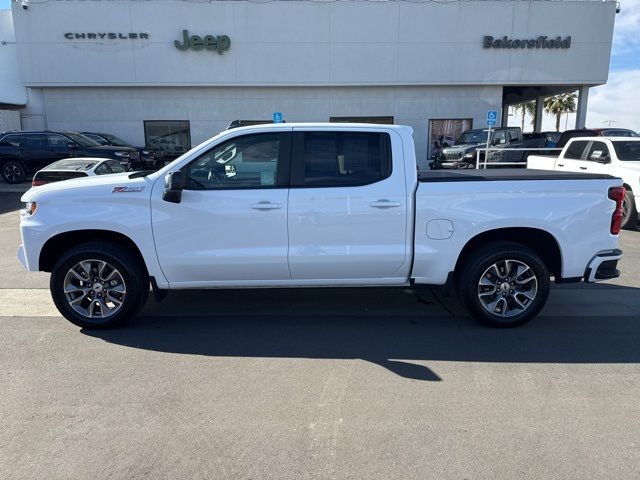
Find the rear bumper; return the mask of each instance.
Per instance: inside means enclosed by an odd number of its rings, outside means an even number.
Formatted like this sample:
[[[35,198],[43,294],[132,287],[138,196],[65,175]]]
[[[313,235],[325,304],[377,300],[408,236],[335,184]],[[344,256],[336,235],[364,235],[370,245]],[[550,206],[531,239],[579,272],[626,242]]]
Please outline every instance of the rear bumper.
[[[619,277],[621,273],[617,269],[617,263],[622,257],[622,251],[618,249],[602,252],[593,257],[586,268],[584,276],[584,282],[591,283],[598,281],[611,279]]]

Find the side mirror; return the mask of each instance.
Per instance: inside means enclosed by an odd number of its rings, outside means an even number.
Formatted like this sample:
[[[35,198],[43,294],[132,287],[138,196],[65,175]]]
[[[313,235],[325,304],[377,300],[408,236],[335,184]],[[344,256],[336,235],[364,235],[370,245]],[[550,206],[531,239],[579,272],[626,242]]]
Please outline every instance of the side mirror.
[[[68,148],[73,149],[73,150],[78,149],[79,145],[78,144],[74,142],[71,142],[67,144]]]
[[[597,162],[603,164],[607,164],[611,162],[609,155],[606,155],[602,157],[596,159]]]
[[[175,203],[180,203],[181,201],[182,191],[185,187],[185,183],[186,178],[181,171],[173,171],[166,174],[165,179],[165,189],[163,193],[163,200],[168,202]]]

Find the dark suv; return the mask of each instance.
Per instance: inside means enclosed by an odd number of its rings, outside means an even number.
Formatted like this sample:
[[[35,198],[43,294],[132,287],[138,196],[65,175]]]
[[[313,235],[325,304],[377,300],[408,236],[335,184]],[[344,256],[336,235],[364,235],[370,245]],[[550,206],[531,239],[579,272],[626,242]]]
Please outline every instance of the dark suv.
[[[600,136],[607,137],[635,137],[639,136],[637,132],[629,129],[617,128],[597,128],[593,129],[585,129],[567,130],[563,132],[558,141],[556,147],[559,148],[563,148],[571,138]]]
[[[109,158],[117,160],[127,168],[138,161],[139,155],[135,148],[127,147],[103,146],[76,132],[30,131],[16,131],[0,133],[0,172],[5,181],[9,183],[21,183],[25,181],[28,174],[32,174],[57,160],[73,157],[90,157]]]
[[[88,132],[80,132],[85,136],[101,145],[109,145],[114,146],[135,148],[139,153],[139,164],[132,165],[134,169],[152,169],[164,166],[164,153],[161,148],[153,147],[149,147],[135,146],[116,136],[108,133]]]

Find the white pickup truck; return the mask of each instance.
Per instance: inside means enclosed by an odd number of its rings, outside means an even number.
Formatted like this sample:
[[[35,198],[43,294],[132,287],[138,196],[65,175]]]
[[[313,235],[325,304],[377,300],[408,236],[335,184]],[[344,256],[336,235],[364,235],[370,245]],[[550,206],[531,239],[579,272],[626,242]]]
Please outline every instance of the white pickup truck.
[[[582,137],[572,139],[566,144],[559,156],[542,156],[530,155],[527,160],[527,168],[542,170],[549,170],[569,172],[581,172],[601,174],[608,174],[622,179],[626,192],[623,202],[623,213],[622,228],[632,229],[637,226],[640,220],[638,209],[640,202],[640,137]]]
[[[409,287],[444,285],[453,286],[471,315],[493,326],[518,326],[536,315],[547,301],[551,276],[556,282],[593,281],[619,276],[616,266],[623,253],[617,248],[623,193],[621,180],[605,175],[561,174],[528,170],[438,171],[418,176],[411,127],[349,124],[283,124],[239,128],[224,132],[199,145],[156,173],[118,174],[60,182],[31,189],[22,197],[20,262],[29,270],[51,272],[51,294],[62,315],[79,326],[91,328],[112,327],[137,314],[152,289],[158,298],[171,289],[216,288],[386,286]]]

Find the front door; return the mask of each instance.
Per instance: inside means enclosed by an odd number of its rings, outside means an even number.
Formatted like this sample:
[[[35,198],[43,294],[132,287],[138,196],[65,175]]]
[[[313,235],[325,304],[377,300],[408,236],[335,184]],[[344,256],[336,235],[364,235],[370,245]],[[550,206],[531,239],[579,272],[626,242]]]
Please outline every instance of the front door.
[[[376,282],[388,284],[401,283],[407,279],[410,255],[407,251],[408,198],[412,192],[407,192],[401,141],[397,133],[385,131],[342,132],[338,129],[324,131],[295,129],[293,144],[291,186],[289,197],[289,267],[293,278],[313,284],[315,280],[333,280],[339,283],[351,284]],[[392,134],[397,139],[392,145]]]
[[[608,174],[611,166],[611,154],[606,143],[601,141],[592,141],[589,146],[584,160],[580,161],[580,170],[590,173],[603,174]]]
[[[164,187],[162,178],[155,183],[152,195],[152,224],[158,259],[163,272],[172,286],[184,287],[245,285],[254,286],[274,284],[291,278],[287,263],[288,236],[287,231],[288,183],[291,135],[287,133],[255,133],[232,139],[214,147],[182,169],[188,181],[179,204],[162,200]]]

